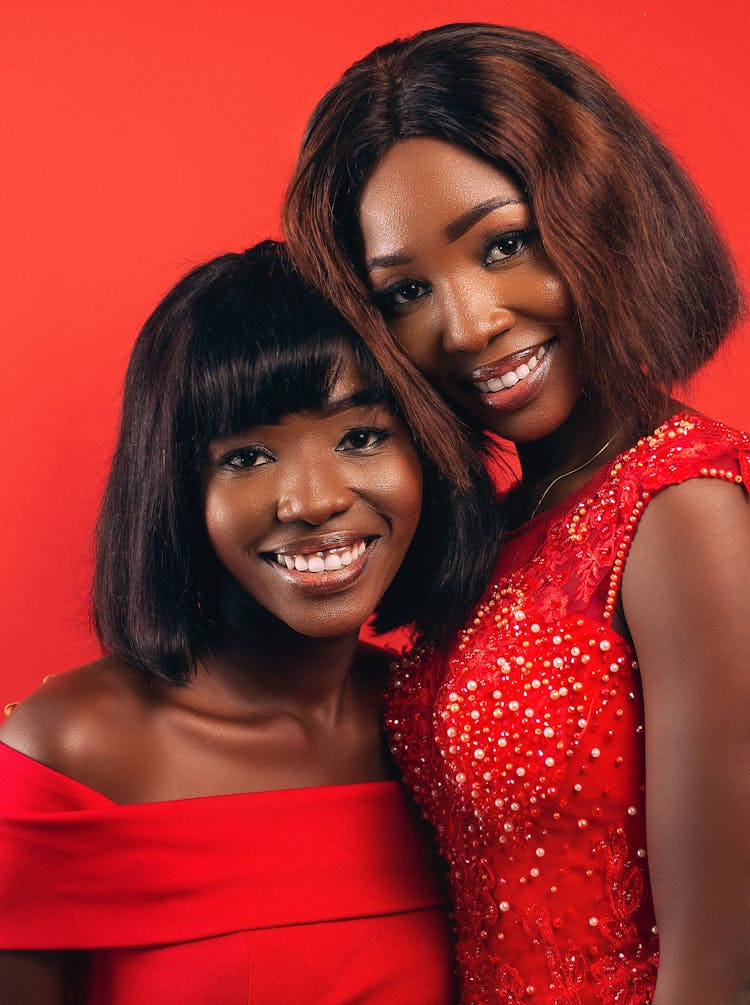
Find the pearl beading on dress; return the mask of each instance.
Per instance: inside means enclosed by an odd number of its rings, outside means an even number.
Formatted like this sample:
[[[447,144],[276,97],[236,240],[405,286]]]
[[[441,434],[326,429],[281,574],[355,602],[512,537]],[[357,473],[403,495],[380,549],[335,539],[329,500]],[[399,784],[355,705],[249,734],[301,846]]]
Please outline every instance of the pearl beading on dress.
[[[629,546],[648,501],[662,488],[691,477],[714,477],[741,484],[750,475],[750,438],[706,419],[678,415],[616,459],[577,495],[508,536],[491,587],[445,657],[420,650],[398,661],[385,702],[392,752],[426,817],[433,823],[452,886],[463,1005],[533,1002],[555,1005],[647,1005],[652,999],[658,961],[658,947],[648,878],[645,833],[643,714],[638,666],[631,646],[611,625]]]

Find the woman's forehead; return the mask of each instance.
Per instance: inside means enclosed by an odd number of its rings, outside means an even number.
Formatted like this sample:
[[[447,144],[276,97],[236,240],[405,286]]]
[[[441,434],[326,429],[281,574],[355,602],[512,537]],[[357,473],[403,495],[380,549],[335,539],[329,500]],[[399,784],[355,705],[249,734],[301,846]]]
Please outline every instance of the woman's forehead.
[[[502,206],[525,203],[524,195],[512,177],[488,161],[457,145],[433,138],[423,137],[404,141],[391,148],[370,175],[362,190],[359,214],[368,265],[374,260],[393,259],[407,251],[405,245],[409,236],[439,228],[449,240],[455,239],[484,214]]]

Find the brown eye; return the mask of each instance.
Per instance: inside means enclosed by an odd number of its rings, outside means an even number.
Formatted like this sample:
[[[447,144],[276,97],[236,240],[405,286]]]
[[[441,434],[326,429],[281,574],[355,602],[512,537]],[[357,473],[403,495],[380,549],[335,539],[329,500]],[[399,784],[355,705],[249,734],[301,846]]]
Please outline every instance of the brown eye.
[[[406,310],[423,296],[430,292],[429,285],[408,279],[400,281],[383,290],[373,292],[373,299],[377,307],[386,315],[398,313]]]
[[[391,435],[388,429],[377,427],[363,427],[350,430],[343,438],[336,449],[341,452],[366,450],[371,449],[381,444]]]
[[[527,247],[531,240],[531,233],[525,229],[506,233],[492,239],[485,248],[484,257],[485,264],[489,265],[512,258]]]
[[[251,446],[247,446],[229,451],[221,457],[219,463],[221,467],[225,467],[230,469],[241,470],[264,465],[273,461],[274,459],[270,454],[261,447]]]

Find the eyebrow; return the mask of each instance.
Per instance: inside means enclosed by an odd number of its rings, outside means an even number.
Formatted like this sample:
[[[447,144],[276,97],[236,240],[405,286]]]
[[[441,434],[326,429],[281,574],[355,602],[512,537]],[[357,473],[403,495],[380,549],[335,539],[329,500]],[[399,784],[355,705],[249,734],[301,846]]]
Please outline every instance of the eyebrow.
[[[526,204],[526,199],[510,196],[500,196],[485,201],[474,206],[460,215],[443,228],[443,233],[447,240],[451,243],[458,239],[480,220],[494,210],[512,204]],[[411,260],[403,250],[392,253],[374,257],[366,262],[366,269],[387,268],[406,264]]]
[[[374,407],[378,405],[384,404],[370,388],[365,387],[356,391],[350,395],[345,396],[340,398],[330,399],[321,406],[320,411],[327,416],[332,416],[351,409],[366,407]]]
[[[449,242],[453,242],[465,234],[474,224],[494,210],[510,204],[523,204],[527,201],[522,198],[504,196],[506,197],[498,197],[488,200],[473,207],[462,214],[444,227],[443,232]]]

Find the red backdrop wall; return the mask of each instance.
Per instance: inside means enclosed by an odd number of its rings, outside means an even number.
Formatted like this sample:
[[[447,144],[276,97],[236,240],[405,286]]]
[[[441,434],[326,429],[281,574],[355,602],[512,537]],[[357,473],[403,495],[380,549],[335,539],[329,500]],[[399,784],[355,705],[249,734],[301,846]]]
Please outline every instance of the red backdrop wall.
[[[384,0],[370,6],[335,0],[298,4],[232,0],[99,0],[40,1],[6,6],[0,18],[2,269],[2,364],[0,374],[2,513],[0,520],[1,699],[21,697],[47,674],[84,662],[98,653],[86,621],[91,532],[117,424],[121,381],[132,340],[155,301],[187,268],[209,256],[279,234],[279,205],[307,115],[316,100],[350,62],[384,40],[450,20],[497,20],[545,31],[593,58],[655,124],[698,180],[729,237],[746,276],[750,262],[748,134],[745,124],[750,88],[746,43],[749,17],[745,0],[641,0],[464,1]],[[694,399],[701,408],[733,424],[749,427],[747,342],[740,334],[698,383]]]

